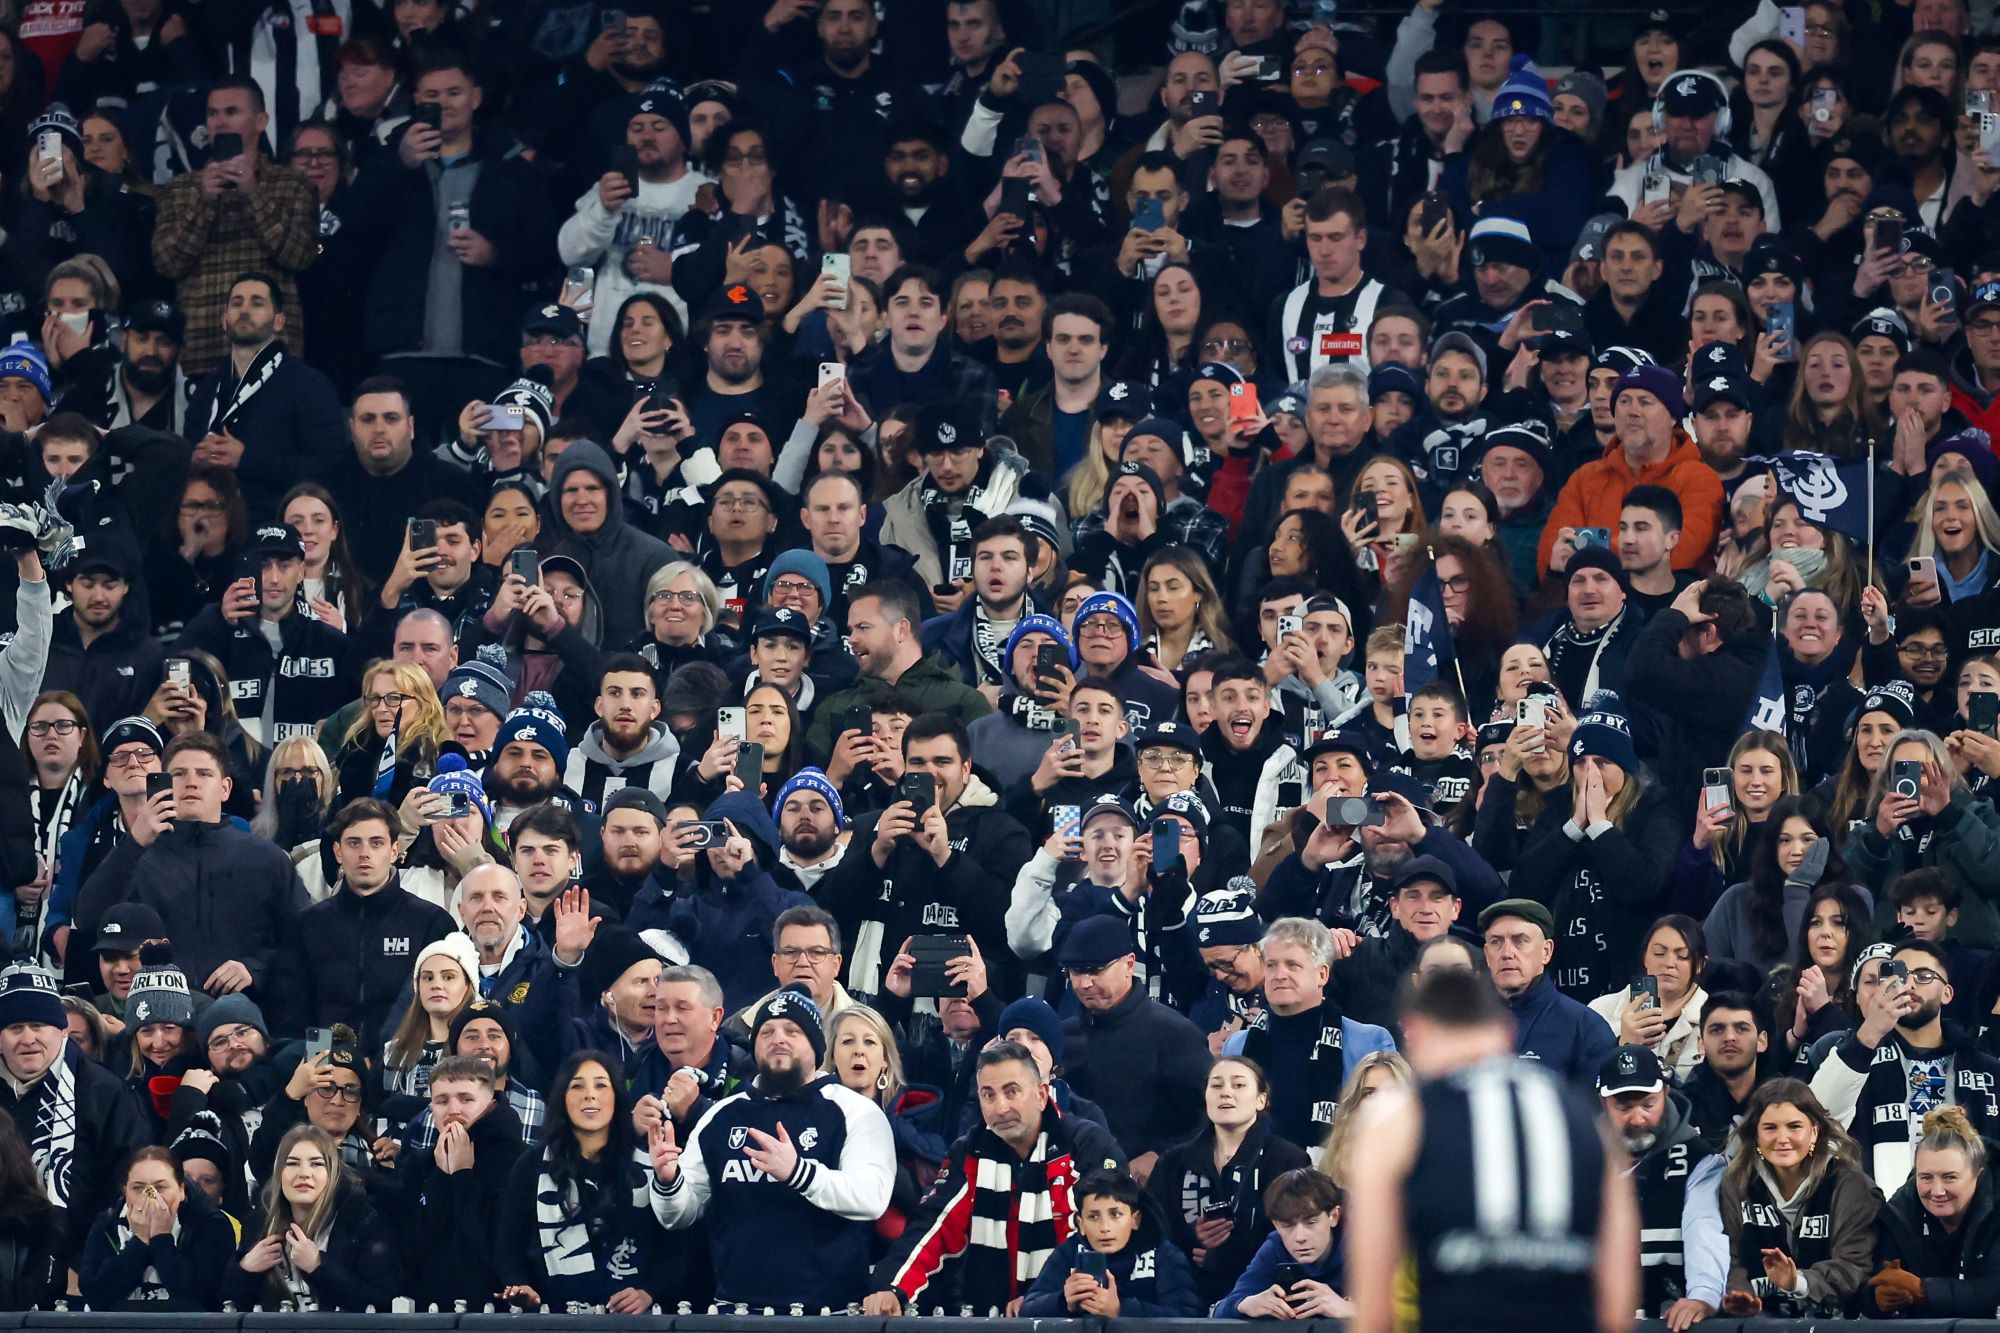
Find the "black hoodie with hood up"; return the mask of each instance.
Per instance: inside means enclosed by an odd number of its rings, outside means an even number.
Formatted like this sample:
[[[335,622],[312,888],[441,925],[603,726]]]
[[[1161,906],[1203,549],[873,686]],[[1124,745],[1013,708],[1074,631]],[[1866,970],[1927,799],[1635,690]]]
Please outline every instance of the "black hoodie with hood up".
[[[566,448],[556,463],[550,479],[549,531],[557,538],[553,553],[572,556],[580,563],[599,596],[604,620],[599,642],[628,643],[646,630],[644,595],[646,583],[652,574],[677,558],[663,541],[626,524],[616,467],[602,448],[588,441],[576,441]],[[590,472],[604,485],[605,515],[602,525],[591,533],[574,533],[563,517],[560,499],[566,480],[580,470]]]

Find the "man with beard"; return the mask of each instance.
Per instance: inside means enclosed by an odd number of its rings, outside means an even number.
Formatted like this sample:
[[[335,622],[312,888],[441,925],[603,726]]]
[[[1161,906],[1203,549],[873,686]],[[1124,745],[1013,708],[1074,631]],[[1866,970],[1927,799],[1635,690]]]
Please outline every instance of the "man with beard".
[[[1931,231],[1941,227],[1947,217],[1945,199],[1951,175],[1948,157],[1956,152],[1951,135],[1957,117],[1944,95],[1935,89],[1906,84],[1891,98],[1882,122],[1893,157],[1919,206],[1910,222]],[[1869,274],[1857,274],[1853,284],[1856,297],[1868,296]],[[1889,261],[1900,271],[1902,255],[1910,253],[1905,246],[1901,254]],[[1860,255],[1863,269],[1871,269],[1870,255]]]
[[[400,595],[424,568],[425,552],[412,550],[408,525],[424,508],[444,499],[474,504],[485,497],[475,492],[467,473],[437,458],[433,452],[415,450],[415,424],[409,393],[401,381],[378,375],[357,385],[347,416],[352,451],[326,478],[335,500],[343,534],[361,572],[372,582],[384,584],[382,602],[385,607],[400,606]],[[453,567],[462,577],[470,575],[477,556],[471,511],[460,505],[459,547],[471,547]]]
[[[779,405],[779,394],[767,380],[764,365],[768,335],[763,301],[741,284],[725,286],[712,293],[702,307],[691,339],[704,350],[706,371],[702,382],[686,400],[687,417],[700,439],[719,441],[725,421],[751,411],[768,418]]]
[[[1426,411],[1397,430],[1388,443],[1391,451],[1416,462],[1424,472],[1427,492],[1441,496],[1469,473],[1480,441],[1487,433],[1488,417],[1478,410],[1487,398],[1487,359],[1484,349],[1467,334],[1454,330],[1439,337],[1432,347],[1426,372]]]
[[[593,905],[601,904],[620,920],[628,918],[636,896],[650,887],[661,887],[668,897],[672,892],[672,874],[663,858],[668,820],[666,804],[643,785],[623,787],[607,798],[600,809],[603,867],[580,880],[581,887],[588,891]]]
[[[627,298],[641,290],[657,293],[678,304],[671,290],[672,260],[670,245],[673,226],[694,204],[698,190],[711,179],[688,165],[686,106],[676,92],[648,89],[631,98],[621,137],[637,175],[629,178],[622,170],[607,170],[577,201],[575,211],[556,236],[558,256],[565,265],[589,264],[595,267],[592,309],[617,312]],[[607,354],[614,334],[615,319],[593,319],[588,326],[587,352],[595,357]]]
[[[1725,159],[1722,179],[1747,181],[1756,187],[1763,199],[1766,224],[1773,232],[1781,227],[1777,196],[1770,178],[1758,166],[1741,156],[1718,131],[1718,120],[1730,102],[1728,90],[1718,77],[1701,69],[1684,69],[1669,75],[1659,88],[1658,106],[1664,117],[1664,139],[1652,154],[1617,171],[1609,193],[1622,201],[1626,215],[1652,228],[1665,224],[1673,208],[1665,202],[1644,203],[1644,179],[1651,174],[1665,175],[1673,189],[1683,189],[1692,184],[1695,158],[1708,154]]]
[[[995,343],[992,369],[1001,390],[1015,401],[1048,384],[1053,373],[1043,347],[1044,322],[1048,303],[1042,276],[1032,264],[1012,259],[998,268],[989,287],[989,317],[993,323]]]
[[[1730,1244],[1720,1214],[1719,1187],[1725,1163],[1722,1155],[1698,1135],[1685,1094],[1671,1087],[1659,1057],[1648,1047],[1624,1044],[1598,1067],[1596,1082],[1606,1121],[1633,1158],[1628,1173],[1636,1188],[1640,1217],[1641,1312],[1664,1319],[1667,1328],[1677,1333],[1715,1314],[1721,1307],[1731,1264]]]
[[[975,406],[974,424],[979,440],[961,439],[957,447],[971,447],[993,432],[997,389],[994,373],[969,357],[954,351],[945,334],[949,287],[935,270],[906,264],[885,284],[883,312],[888,337],[856,358],[850,369],[850,384],[877,420],[900,406],[933,404],[941,400],[963,400]]]
[[[378,654],[386,637],[394,647],[394,632],[408,616],[424,610],[440,617],[451,640],[474,642],[485,635],[476,625],[490,608],[500,580],[496,567],[480,559],[481,521],[474,511],[456,499],[441,498],[420,505],[410,519],[431,524],[432,545],[414,546],[414,531],[408,523],[389,534],[399,545],[390,570],[360,631],[364,652]],[[440,464],[444,472],[456,473],[456,469]]]
[[[952,197],[950,143],[936,125],[928,121],[912,121],[891,128],[883,164],[887,184],[897,209],[911,228],[903,252],[913,262],[935,264],[946,262],[968,232],[968,218]],[[973,0],[974,5],[989,6],[992,0]],[[858,259],[854,271],[861,272]]]
[[[781,76],[792,92],[787,108],[799,148],[796,161],[805,196],[817,196],[829,191],[846,198],[865,197],[873,165],[882,161],[888,138],[887,124],[924,111],[927,99],[921,89],[903,82],[895,71],[909,66],[891,59],[878,60],[874,53],[881,31],[875,8],[865,0],[827,0],[814,19],[818,50],[808,59],[791,62]]]
[[[486,772],[486,790],[493,804],[496,831],[505,834],[515,817],[532,806],[551,799],[573,810],[588,803],[561,787],[561,776],[570,761],[570,747],[566,738],[566,724],[551,695],[533,690],[503,722],[495,738],[495,751]]]
[[[498,1232],[506,1185],[523,1148],[522,1125],[497,1086],[506,1071],[472,1054],[447,1054],[431,1070],[428,1092],[434,1147],[398,1159],[399,1194],[412,1202],[402,1230],[401,1255],[412,1298],[425,1303],[462,1304],[486,1300],[503,1285],[494,1258],[500,1251]]]
[[[1738,368],[1740,360],[1726,369],[1698,370],[1692,397],[1694,438],[1701,458],[1724,484],[1725,500],[1731,499],[1752,472],[1745,459],[1751,448],[1751,434],[1756,424],[1755,409],[1760,394],[1756,383]],[[1941,409],[1945,402],[1944,381],[1940,375],[1938,399]],[[1892,382],[1892,404],[1896,391]],[[1766,475],[1760,467],[1756,475]]]
[[[276,278],[262,272],[244,272],[230,284],[220,321],[229,345],[221,365],[198,382],[186,413],[184,435],[194,446],[192,464],[223,466],[237,473],[247,508],[253,514],[273,513],[280,496],[301,480],[330,476],[348,446],[345,424],[333,383],[278,341],[286,326],[283,289]]]
[[[603,803],[610,793],[629,788],[648,790],[663,801],[671,793],[679,744],[661,720],[656,677],[643,658],[623,652],[606,658],[593,707],[597,717],[571,752],[564,770],[564,785],[591,803]]]
[[[848,828],[845,810],[838,790],[820,769],[808,765],[781,786],[773,805],[781,843],[773,878],[781,887],[812,894],[821,879],[841,864],[850,845],[841,836]]]
[[[2000,1063],[1977,1047],[1968,1034],[1944,1023],[1941,1010],[1954,998],[1946,947],[1920,939],[1909,939],[1895,946],[1892,961],[1903,965],[1905,975],[1888,975],[1872,990],[1856,986],[1859,1022],[1813,1075],[1812,1088],[1831,1118],[1846,1126],[1860,1143],[1864,1168],[1885,1196],[1900,1189],[1914,1167],[1914,1148],[1910,1130],[1935,1108],[1950,1103],[1961,1107],[1979,1132],[1988,1136],[2000,1129]]]
[[[850,604],[847,637],[860,675],[853,686],[829,697],[817,708],[807,739],[808,752],[816,756],[831,754],[837,738],[833,723],[843,709],[872,705],[891,694],[902,696],[926,712],[941,712],[968,722],[993,710],[983,695],[966,685],[942,654],[926,654],[922,649],[916,599],[904,585],[894,582],[865,584]]]
[[[125,614],[137,571],[136,562],[115,536],[101,545],[94,539],[67,571],[70,606],[56,614],[41,689],[65,689],[78,694],[91,718],[116,719],[141,713],[162,679],[163,649],[138,617]]]
[[[1759,1081],[1759,1064],[1769,1045],[1768,1021],[1758,1000],[1744,992],[1720,991],[1709,994],[1700,1014],[1702,1060],[1687,1077],[1682,1088],[1689,1104],[1687,1115],[1696,1133],[1713,1145],[1724,1143],[1742,1116]]]
[[[102,383],[76,385],[61,397],[62,410],[80,412],[102,428],[111,429],[135,423],[179,435],[185,431],[188,400],[187,381],[179,360],[185,336],[185,316],[171,301],[159,300],[129,305],[124,312],[124,328],[120,336],[120,356],[114,372]]]
[[[929,591],[908,552],[876,542],[865,535],[869,501],[856,474],[828,471],[815,474],[802,489],[800,519],[811,541],[811,555],[822,563],[826,576],[828,595],[818,613],[809,617],[817,627],[823,620],[837,626],[846,624],[850,595],[872,581],[895,581],[910,587],[925,620],[934,609]],[[781,555],[768,576],[775,585],[787,560],[795,560],[807,553],[794,551]],[[774,587],[766,592],[766,601],[779,606]]]
[[[1220,247],[1230,260],[1246,292],[1255,293],[1281,290],[1291,284],[1297,265],[1294,242],[1284,220],[1304,213],[1303,204],[1287,205],[1283,211],[1264,196],[1271,179],[1264,142],[1247,124],[1227,131],[1217,148],[1212,175]],[[1322,48],[1311,53],[1313,62],[1333,59]],[[1195,241],[1190,248],[1202,251],[1210,247]]]
[[[987,449],[985,415],[991,408],[958,397],[924,402],[909,433],[923,471],[885,502],[879,540],[913,554],[919,576],[928,582],[937,611],[949,616],[973,595],[973,533],[989,519],[1005,516],[1032,480],[1026,462],[1015,453]],[[910,279],[903,289],[907,294],[919,291],[919,279]]]
[[[1008,674],[1004,648],[1018,623],[1035,609],[1026,590],[1039,539],[1026,531],[1019,518],[1004,514],[987,520],[971,534],[973,596],[964,599],[956,611],[923,622],[921,641],[925,654],[942,654],[956,669],[967,684],[979,689],[996,707]]]
[[[654,1216],[671,1230],[706,1221],[720,1302],[768,1306],[841,1307],[865,1294],[873,1224],[888,1207],[896,1170],[895,1148],[888,1120],[876,1103],[844,1087],[832,1074],[814,1076],[825,1055],[824,1017],[804,989],[790,986],[760,1005],[752,1024],[752,1050],[757,1072],[751,1086],[720,1101],[699,1120],[682,1149],[672,1124],[655,1125],[648,1138],[655,1180],[649,1193]],[[785,1264],[770,1263],[769,1240],[777,1234],[790,1238]]]
[[[1102,372],[1113,322],[1110,310],[1094,296],[1068,292],[1049,302],[1042,318],[1041,335],[1051,376],[1049,382],[1016,398],[1001,422],[1001,432],[1008,435],[1036,472],[1050,478],[1062,476],[1084,456],[1104,379]]]

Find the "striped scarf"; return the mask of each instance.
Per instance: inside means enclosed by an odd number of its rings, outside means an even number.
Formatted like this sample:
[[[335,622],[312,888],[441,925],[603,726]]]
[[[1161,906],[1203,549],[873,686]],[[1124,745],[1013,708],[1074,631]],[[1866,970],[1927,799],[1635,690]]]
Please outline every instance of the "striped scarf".
[[[960,1257],[959,1300],[976,1308],[1000,1307],[1026,1292],[1056,1249],[1074,1234],[1074,1186],[1082,1173],[1072,1159],[1057,1111],[1049,1108],[1034,1148],[1023,1161],[991,1130],[981,1130],[960,1160],[948,1160],[931,1194],[945,1193],[945,1199],[924,1235],[891,1279],[909,1311],[952,1253]]]

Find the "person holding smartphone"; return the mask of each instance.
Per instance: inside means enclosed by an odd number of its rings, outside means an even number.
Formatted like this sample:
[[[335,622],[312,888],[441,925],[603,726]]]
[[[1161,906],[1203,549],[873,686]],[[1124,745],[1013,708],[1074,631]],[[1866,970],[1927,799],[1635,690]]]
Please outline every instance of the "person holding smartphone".
[[[2000,810],[1972,795],[1943,742],[1930,733],[1905,731],[1897,736],[1871,782],[1869,798],[1859,817],[1864,820],[1844,850],[1857,881],[1871,890],[1886,916],[1887,884],[1908,869],[1935,868],[1957,880],[1964,894],[1956,937],[1967,946],[1990,949],[2000,946],[2000,914],[1993,909],[1992,896],[2000,893]],[[1898,791],[1897,764],[1904,764],[1905,791]],[[1905,794],[1910,780],[1914,781],[1916,796]]]
[[[1262,1319],[1347,1318],[1354,1310],[1341,1291],[1345,1287],[1340,1227],[1344,1198],[1341,1188],[1324,1175],[1306,1166],[1280,1174],[1263,1192],[1263,1208],[1274,1230],[1263,1242],[1233,1288],[1214,1308],[1214,1318]]]

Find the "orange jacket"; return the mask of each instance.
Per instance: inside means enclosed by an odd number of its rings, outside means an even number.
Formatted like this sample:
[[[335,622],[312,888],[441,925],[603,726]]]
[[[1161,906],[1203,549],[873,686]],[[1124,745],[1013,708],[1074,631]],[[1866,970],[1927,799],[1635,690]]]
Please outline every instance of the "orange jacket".
[[[1724,497],[1722,481],[1700,456],[1696,445],[1684,429],[1676,426],[1673,443],[1665,460],[1634,472],[1617,437],[1608,442],[1603,458],[1580,467],[1564,486],[1545,525],[1538,548],[1540,572],[1549,570],[1551,553],[1561,528],[1603,527],[1611,530],[1614,540],[1625,495],[1639,485],[1660,485],[1674,492],[1683,507],[1683,534],[1670,562],[1675,569],[1692,569],[1708,563],[1718,530]]]

